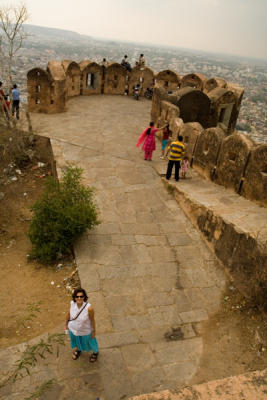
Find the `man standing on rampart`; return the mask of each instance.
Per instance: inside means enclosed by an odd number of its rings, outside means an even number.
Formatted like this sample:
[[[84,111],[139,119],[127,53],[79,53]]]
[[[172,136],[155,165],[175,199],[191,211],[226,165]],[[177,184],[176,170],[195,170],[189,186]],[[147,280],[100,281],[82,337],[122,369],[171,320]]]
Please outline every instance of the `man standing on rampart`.
[[[138,65],[144,67],[145,65],[145,59],[144,54],[140,54],[139,61],[138,60]]]
[[[169,160],[166,174],[166,178],[168,181],[171,177],[173,166],[175,166],[175,180],[179,182],[179,174],[180,164],[181,160],[184,155],[185,151],[184,144],[182,143],[183,139],[183,136],[178,135],[178,140],[172,142],[169,147],[168,151],[170,152],[169,156]]]
[[[20,93],[18,89],[16,84],[13,85],[12,94],[12,115],[13,117],[16,111],[16,118],[19,119],[19,109],[20,97]]]

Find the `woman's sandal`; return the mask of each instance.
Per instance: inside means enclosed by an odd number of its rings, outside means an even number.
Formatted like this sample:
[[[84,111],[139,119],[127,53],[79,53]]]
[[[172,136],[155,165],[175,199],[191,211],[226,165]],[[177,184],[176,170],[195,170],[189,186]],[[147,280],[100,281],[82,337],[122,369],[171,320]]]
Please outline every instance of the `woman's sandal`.
[[[77,360],[79,357],[81,353],[81,351],[77,350],[75,350],[72,355],[72,359],[75,360]]]
[[[89,360],[91,363],[96,362],[98,357],[98,353],[93,353],[89,356]]]

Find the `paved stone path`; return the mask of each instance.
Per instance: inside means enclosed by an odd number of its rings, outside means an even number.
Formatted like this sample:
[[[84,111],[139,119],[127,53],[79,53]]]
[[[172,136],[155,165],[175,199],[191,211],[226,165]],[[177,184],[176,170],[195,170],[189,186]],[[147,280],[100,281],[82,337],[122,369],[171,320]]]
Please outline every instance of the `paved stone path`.
[[[97,334],[100,346],[100,355],[98,365],[89,365],[85,354],[76,362],[71,361],[70,349],[65,349],[56,363],[51,356],[31,379],[31,384],[54,376],[58,383],[46,398],[69,399],[124,399],[134,395],[178,387],[188,383],[197,370],[202,351],[201,324],[218,308],[221,294],[225,284],[224,273],[199,235],[180,209],[176,202],[163,186],[152,162],[144,161],[142,152],[134,147],[138,137],[149,121],[151,102],[144,100],[137,102],[124,96],[94,96],[76,98],[68,101],[68,113],[53,115],[32,115],[34,129],[39,133],[50,137],[59,170],[68,162],[74,162],[83,168],[86,183],[95,187],[102,222],[100,226],[84,235],[75,248],[81,281],[88,293],[96,312]],[[20,398],[22,386],[17,385],[12,391],[18,394],[0,398],[14,400]],[[177,340],[167,341],[164,335],[176,328]],[[154,157],[158,161],[160,144]]]

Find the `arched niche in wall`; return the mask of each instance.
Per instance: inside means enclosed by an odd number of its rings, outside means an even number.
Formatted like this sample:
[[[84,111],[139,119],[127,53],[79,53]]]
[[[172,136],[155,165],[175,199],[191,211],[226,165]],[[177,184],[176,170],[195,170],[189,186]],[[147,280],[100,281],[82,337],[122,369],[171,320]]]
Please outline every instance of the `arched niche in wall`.
[[[126,89],[126,76],[128,76],[128,71],[121,65],[117,63],[110,63],[106,68],[105,72],[105,76],[104,93],[107,94],[124,94]]]
[[[182,77],[180,86],[181,88],[188,87],[188,86],[202,91],[204,87],[205,83],[207,79],[204,75],[195,73],[190,73],[192,74],[188,74]]]
[[[230,133],[234,128],[233,124],[235,120],[234,117],[236,113],[236,98],[235,94],[231,91],[225,88],[217,88],[212,90],[207,94],[211,101],[211,107],[210,122],[211,126],[215,126],[219,123],[224,124],[226,128]]]
[[[190,87],[186,87],[181,89],[176,92],[177,97],[177,101],[176,105],[180,108],[180,118],[183,118],[184,123],[191,122],[198,122],[205,128],[209,127],[210,100],[207,95],[200,91]]]
[[[219,88],[226,88],[227,82],[220,78],[214,77],[207,80],[204,85],[204,92],[207,93],[214,89]]]
[[[176,91],[180,84],[180,77],[175,71],[169,70],[162,70],[164,71],[160,71],[155,77],[156,83],[160,86],[164,88],[169,91]]]
[[[129,87],[129,94],[131,95],[133,92],[133,88],[136,84],[140,84],[142,88],[141,95],[144,95],[145,90],[148,88],[152,88],[154,85],[154,80],[155,82],[154,76],[154,72],[149,68],[145,66],[135,66],[129,75],[128,83]]]
[[[79,64],[81,71],[81,95],[99,94],[101,93],[103,74],[103,69],[100,65],[95,62],[88,60],[84,60]]]

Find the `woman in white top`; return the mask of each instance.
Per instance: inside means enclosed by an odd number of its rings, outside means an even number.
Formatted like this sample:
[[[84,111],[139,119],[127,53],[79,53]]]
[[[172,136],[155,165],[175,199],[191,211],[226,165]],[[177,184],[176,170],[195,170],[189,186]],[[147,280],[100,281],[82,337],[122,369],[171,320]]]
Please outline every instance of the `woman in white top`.
[[[92,305],[86,302],[88,298],[85,290],[81,288],[75,289],[73,294],[70,309],[66,317],[66,322],[65,329],[68,330],[69,336],[70,336],[71,346],[74,349],[72,357],[74,360],[78,359],[82,351],[93,351],[89,358],[89,362],[96,362],[98,355],[98,345],[97,340],[95,336],[95,326],[94,311]]]

